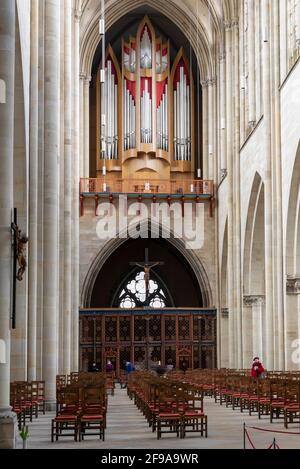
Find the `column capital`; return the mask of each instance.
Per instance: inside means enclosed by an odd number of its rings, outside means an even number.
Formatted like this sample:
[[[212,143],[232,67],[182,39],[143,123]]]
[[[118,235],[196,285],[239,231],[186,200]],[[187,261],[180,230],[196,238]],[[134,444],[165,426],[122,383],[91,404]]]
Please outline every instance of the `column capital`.
[[[230,31],[232,27],[232,21],[230,20],[226,20],[225,19],[224,24],[225,31]]]
[[[221,311],[221,317],[224,318],[228,318],[229,316],[229,309],[227,308],[222,308]]]
[[[201,81],[201,84],[203,88],[209,87],[210,86],[214,86],[217,82],[217,81],[216,77],[212,77],[214,78],[208,78],[204,80]]]
[[[82,11],[78,9],[75,9],[74,12],[74,16],[75,22],[79,23],[81,21]]]
[[[219,61],[221,62],[226,60],[226,52],[225,50],[221,50],[219,54]]]
[[[292,277],[292,276],[290,277],[288,276],[286,284],[286,293],[289,295],[299,295],[300,293],[300,276]]]
[[[266,305],[265,304],[265,295],[245,295],[243,298],[243,303],[245,307],[260,306]]]

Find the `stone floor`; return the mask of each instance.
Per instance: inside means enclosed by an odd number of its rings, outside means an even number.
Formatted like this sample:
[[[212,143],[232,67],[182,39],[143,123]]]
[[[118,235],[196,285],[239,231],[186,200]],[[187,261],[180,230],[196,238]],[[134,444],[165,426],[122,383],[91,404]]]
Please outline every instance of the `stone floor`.
[[[109,396],[108,423],[105,442],[101,442],[94,437],[90,437],[86,442],[77,443],[66,437],[57,442],[52,444],[50,440],[50,430],[52,414],[48,413],[32,423],[29,428],[30,436],[28,443],[28,449],[138,449],[243,449],[243,424],[274,430],[284,430],[282,422],[270,425],[268,416],[259,421],[257,416],[249,417],[247,413],[241,414],[239,410],[232,411],[232,409],[214,403],[213,399],[205,398],[205,411],[208,416],[208,439],[202,438],[197,435],[190,434],[184,439],[178,439],[172,435],[163,435],[162,440],[157,441],[156,436],[149,428],[144,418],[128,398],[125,390],[121,390],[118,385],[114,396]],[[300,435],[285,435],[260,432],[249,429],[250,434],[256,447],[261,448],[267,448],[275,437],[279,447],[283,449],[300,448]],[[299,424],[291,426],[290,431],[300,432]],[[21,441],[19,441],[19,447],[21,447]]]

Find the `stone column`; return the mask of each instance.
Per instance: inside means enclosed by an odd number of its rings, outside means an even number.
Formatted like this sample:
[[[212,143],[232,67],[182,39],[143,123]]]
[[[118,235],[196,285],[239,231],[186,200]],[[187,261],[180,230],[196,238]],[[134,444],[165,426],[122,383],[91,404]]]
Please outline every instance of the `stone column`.
[[[276,303],[274,306],[277,322],[277,334],[275,364],[275,369],[283,370],[285,365],[284,314],[284,265],[283,230],[284,224],[283,220],[282,197],[282,154],[281,150],[282,146],[281,137],[281,110],[280,87],[280,55],[278,52],[280,49],[280,24],[281,20],[279,6],[280,2],[276,1],[273,4],[273,16],[274,20],[273,31],[273,47],[274,67],[273,79],[274,83],[272,87],[274,95],[273,102],[274,109],[273,130],[273,149],[272,153],[273,165],[275,170],[274,183],[274,204],[275,206],[273,210],[276,214],[276,218],[273,222],[273,231],[276,236],[274,265],[275,267],[275,294]]]
[[[203,106],[202,104],[203,114],[203,161],[202,165],[203,167],[202,174],[202,178],[204,179],[208,179],[208,161],[209,157],[208,152],[208,118],[209,114],[208,103],[208,81],[201,81],[202,89],[202,100]]]
[[[90,155],[90,86],[91,76],[86,76],[84,83],[84,177],[89,179]]]
[[[222,308],[221,310],[220,327],[220,331],[221,335],[220,339],[221,345],[221,355],[220,366],[223,368],[228,368],[229,366],[229,354],[228,327],[228,321],[229,313],[227,308]]]
[[[233,232],[234,228],[233,207],[233,141],[232,137],[233,121],[233,106],[232,102],[233,98],[232,80],[233,76],[232,69],[232,25],[231,21],[225,21],[226,67],[226,148],[227,162],[228,198],[228,255],[227,259],[228,265],[228,284],[227,286],[228,290],[229,330],[229,366],[233,368],[236,366],[236,340],[234,310],[234,297],[233,293],[234,289],[234,247]]]
[[[227,174],[226,148],[226,54],[224,50],[220,55],[219,59],[220,61],[220,114],[221,122],[219,123],[221,131],[220,130],[221,140],[220,148],[221,152],[221,158],[220,162],[221,166],[221,179],[223,179]]]
[[[11,227],[13,203],[13,159],[14,137],[14,94],[15,72],[15,23],[16,19],[15,2],[10,0],[1,0],[0,5],[0,77],[5,92],[0,105],[0,146],[1,150],[0,165],[0,283],[0,449],[5,449],[15,448],[16,430],[16,416],[11,412],[10,401],[10,345],[11,339],[10,326],[11,304],[11,278],[12,256],[12,242]]]
[[[286,356],[285,365],[287,370],[300,370],[300,363],[294,358],[293,354],[300,346],[300,281],[300,277],[288,277],[286,285],[286,321],[285,328]]]
[[[44,125],[45,129],[44,144],[44,247],[43,270],[43,376],[46,383],[46,397],[49,409],[54,405],[56,398],[56,382],[58,349],[57,336],[58,314],[58,270],[59,212],[59,117],[60,101],[59,96],[60,82],[59,75],[60,71],[59,62],[60,32],[60,0],[45,0],[45,108]]]
[[[249,112],[248,119],[248,124],[250,128],[254,128],[256,119],[255,106],[255,29],[254,25],[255,9],[254,0],[248,0],[248,63],[248,94],[249,104],[248,108]]]
[[[262,360],[266,358],[264,354],[263,345],[263,318],[265,301],[265,297],[262,295],[249,295],[244,297],[244,317],[249,321],[244,323],[243,333],[244,339],[244,366],[246,367],[252,360],[254,356],[259,356]]]
[[[72,319],[71,323],[72,331],[72,344],[71,367],[72,371],[77,371],[79,363],[79,356],[78,352],[79,348],[79,196],[80,154],[80,68],[79,64],[80,56],[80,51],[79,47],[80,41],[80,25],[81,11],[74,11],[74,32],[73,55],[73,75],[74,79],[73,92],[73,181],[73,210],[72,251]]]
[[[72,7],[71,0],[65,0],[64,3],[64,283],[63,322],[63,374],[69,374],[71,370],[71,322],[72,294],[71,290],[72,286],[72,273],[71,269],[72,265],[72,192],[73,187],[72,182],[72,86],[72,39],[71,35],[72,31]]]
[[[217,155],[216,147],[215,134],[214,130],[216,125],[216,114],[215,110],[216,94],[216,80],[217,79],[213,78],[208,81],[208,114],[209,118],[208,123],[209,130],[208,147],[208,155],[209,153],[208,162],[208,178],[211,180],[215,180],[215,172],[214,168],[216,163],[216,153]]]
[[[287,36],[287,1],[280,1],[279,7],[280,9],[280,80],[281,84],[285,79],[287,74],[288,59],[287,58],[287,41],[288,43]]]
[[[80,92],[79,100],[80,104],[79,107],[81,119],[80,120],[80,129],[79,127],[80,135],[80,172],[79,174],[80,178],[83,178],[85,173],[84,165],[85,159],[85,121],[83,115],[84,117],[84,99],[85,81],[86,77],[84,73],[80,73],[80,81],[79,94]]]
[[[242,285],[241,252],[241,223],[240,225],[241,215],[240,186],[241,173],[240,175],[240,73],[239,50],[239,22],[236,17],[232,23],[233,28],[232,35],[232,39],[234,54],[234,73],[233,77],[234,95],[234,168],[234,212],[233,216],[234,222],[234,276],[235,280],[234,287],[234,298],[236,325],[236,341],[237,367],[243,367],[242,358],[243,345],[242,336],[243,321],[242,312]]]
[[[31,0],[31,24],[30,73],[30,141],[29,156],[30,160],[29,173],[30,178],[29,193],[29,237],[30,241],[28,250],[29,256],[29,268],[28,272],[29,282],[28,319],[28,380],[36,380],[37,344],[37,251],[38,219],[38,90],[39,68],[39,0]]]
[[[262,113],[261,104],[261,66],[262,68],[261,45],[262,38],[261,29],[261,22],[260,3],[255,1],[255,9],[254,32],[255,52],[255,113],[256,117],[255,119],[257,123],[261,117]],[[280,54],[277,51],[278,59]]]
[[[266,365],[269,370],[274,369],[274,329],[273,306],[273,247],[272,224],[272,163],[271,140],[271,86],[270,81],[271,77],[270,68],[270,0],[262,0],[263,15],[263,19],[262,23],[265,34],[263,45],[263,93],[265,152],[265,175],[264,179],[265,185],[265,281],[266,303]]]

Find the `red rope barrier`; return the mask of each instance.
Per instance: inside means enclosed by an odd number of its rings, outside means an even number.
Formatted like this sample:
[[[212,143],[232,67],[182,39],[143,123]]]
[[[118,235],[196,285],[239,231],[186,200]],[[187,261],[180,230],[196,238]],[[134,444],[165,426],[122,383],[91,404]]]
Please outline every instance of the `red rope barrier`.
[[[252,449],[256,449],[253,443],[247,430],[245,428],[245,433],[248,439],[248,440],[252,447]]]
[[[254,427],[248,426],[246,427],[252,429],[259,431],[267,432],[272,433],[286,434],[293,435],[300,435],[300,433],[298,432],[287,432],[276,430],[263,429],[258,427]]]

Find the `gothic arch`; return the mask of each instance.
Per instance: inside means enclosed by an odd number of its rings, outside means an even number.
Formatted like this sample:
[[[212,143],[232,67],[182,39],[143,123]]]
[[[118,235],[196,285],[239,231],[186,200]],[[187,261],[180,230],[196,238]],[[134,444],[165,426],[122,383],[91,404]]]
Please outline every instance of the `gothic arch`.
[[[288,275],[296,276],[300,274],[300,144],[299,144],[295,161],[291,183],[289,200],[287,221],[286,242],[286,270]]]
[[[244,294],[249,295],[253,295],[264,294],[264,261],[265,263],[264,254],[264,184],[260,175],[256,172],[254,179],[249,204],[245,236],[244,257],[244,264],[243,268],[244,276]]]
[[[199,19],[195,13],[187,8],[182,8],[175,2],[167,2],[164,0],[122,0],[122,10],[119,5],[119,0],[112,0],[107,4],[106,11],[106,25],[107,31],[116,21],[133,10],[145,6],[151,7],[167,17],[180,29],[190,42],[197,58],[200,74],[203,79],[213,78],[215,75],[215,58],[212,53],[214,49],[215,31],[217,36],[221,34],[222,29],[216,11],[210,4],[212,2],[201,2],[201,7],[206,9],[208,16],[212,16],[212,22],[214,31],[209,31]],[[81,51],[80,68],[81,72],[87,76],[91,76],[93,60],[99,43],[99,33],[98,20],[100,16],[100,11],[101,5],[99,1],[96,3],[92,0],[84,2],[81,9],[88,17],[87,21],[82,25],[81,42]],[[88,14],[84,12],[88,10]]]
[[[81,295],[81,305],[86,308],[90,307],[93,289],[97,276],[106,262],[113,253],[117,249],[128,240],[125,232],[120,232],[116,238],[108,241],[98,253],[91,264],[84,280]],[[195,275],[202,295],[203,302],[203,306],[209,308],[214,306],[213,301],[212,292],[209,280],[203,264],[199,258],[193,251],[186,249],[184,242],[180,239],[175,238],[172,232],[170,238],[166,241],[170,243],[185,259]],[[141,230],[145,229],[147,230],[151,220],[146,220],[141,223]],[[158,230],[162,228],[162,225],[157,225],[154,229]]]

